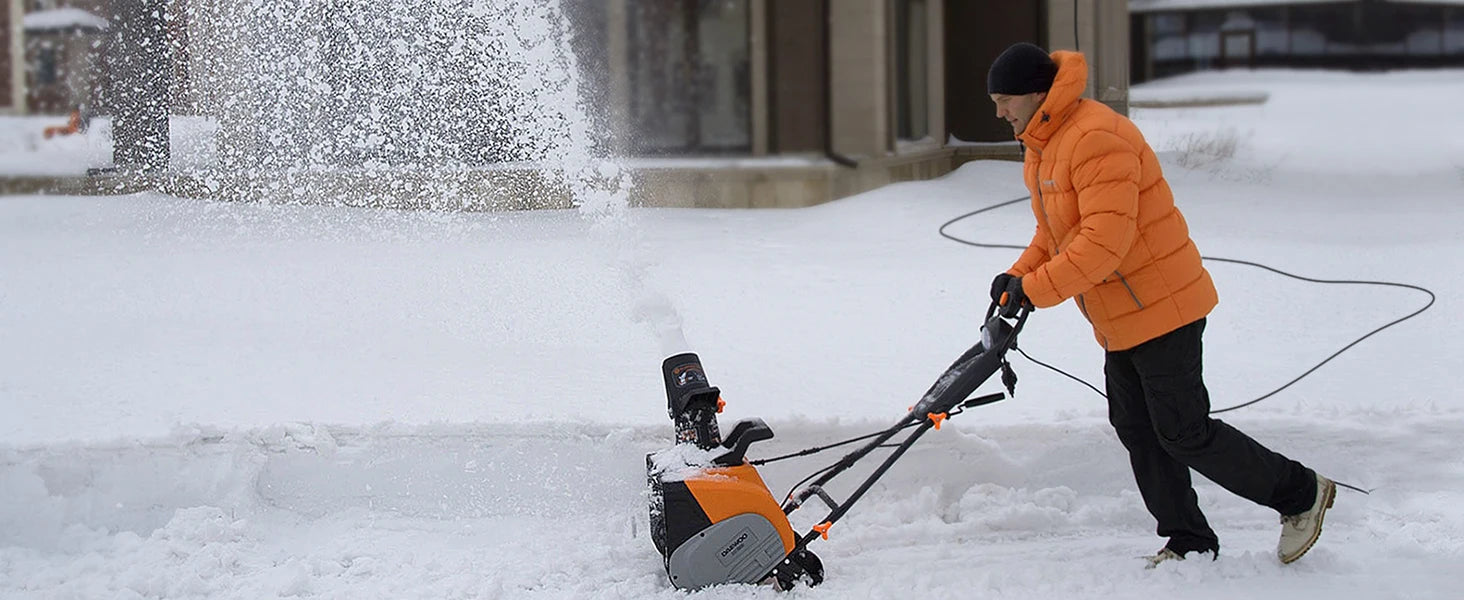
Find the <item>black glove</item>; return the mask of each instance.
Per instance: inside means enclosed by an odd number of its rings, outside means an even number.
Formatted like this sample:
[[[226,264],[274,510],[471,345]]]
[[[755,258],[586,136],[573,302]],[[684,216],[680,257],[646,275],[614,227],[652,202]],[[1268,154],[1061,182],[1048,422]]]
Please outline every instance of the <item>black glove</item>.
[[[1012,275],[1004,272],[995,277],[991,285],[990,295],[992,303],[999,303],[1001,296],[1007,289],[1011,280],[1016,277]]]
[[[1000,305],[1000,316],[1007,318],[1011,318],[1016,316],[1020,308],[1024,306],[1030,307],[1031,303],[1024,292],[1022,286],[1022,279],[1018,277],[1013,277],[1009,282],[1002,297],[998,301]]]

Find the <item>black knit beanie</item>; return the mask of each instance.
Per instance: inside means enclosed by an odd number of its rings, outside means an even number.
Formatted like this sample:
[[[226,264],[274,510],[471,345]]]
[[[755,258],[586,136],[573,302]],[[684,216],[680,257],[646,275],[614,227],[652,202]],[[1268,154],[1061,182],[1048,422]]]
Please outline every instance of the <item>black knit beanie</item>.
[[[1032,93],[1049,91],[1057,72],[1057,67],[1047,52],[1032,43],[1021,42],[1011,46],[1001,53],[991,66],[988,75],[987,88],[988,94],[1022,95]]]

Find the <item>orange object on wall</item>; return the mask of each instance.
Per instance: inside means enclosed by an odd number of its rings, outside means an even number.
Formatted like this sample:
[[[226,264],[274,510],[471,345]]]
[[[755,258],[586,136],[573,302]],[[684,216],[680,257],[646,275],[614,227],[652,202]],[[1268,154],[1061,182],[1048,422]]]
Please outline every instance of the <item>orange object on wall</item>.
[[[62,126],[49,126],[45,128],[43,134],[45,139],[50,139],[57,135],[71,135],[79,132],[83,130],[83,121],[79,110],[73,110],[66,125]]]

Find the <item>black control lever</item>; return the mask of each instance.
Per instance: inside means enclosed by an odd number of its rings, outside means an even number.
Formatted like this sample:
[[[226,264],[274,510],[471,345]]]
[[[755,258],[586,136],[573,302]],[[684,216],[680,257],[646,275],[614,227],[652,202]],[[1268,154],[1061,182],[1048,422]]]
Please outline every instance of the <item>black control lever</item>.
[[[745,460],[745,455],[751,444],[774,437],[772,430],[761,418],[748,418],[737,422],[729,433],[725,437],[721,446],[729,450],[711,460],[714,465],[726,467],[741,465]]]

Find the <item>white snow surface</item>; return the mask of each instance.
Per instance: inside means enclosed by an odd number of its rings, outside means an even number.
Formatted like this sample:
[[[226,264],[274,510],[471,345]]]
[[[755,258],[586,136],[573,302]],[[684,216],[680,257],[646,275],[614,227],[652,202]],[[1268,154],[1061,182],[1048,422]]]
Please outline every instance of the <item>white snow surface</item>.
[[[813,208],[794,210],[629,209],[604,217],[573,211],[462,214],[215,203],[158,196],[0,198],[0,598],[782,598],[771,586],[723,586],[689,594],[671,588],[646,530],[645,456],[670,445],[660,360],[693,349],[729,404],[721,424],[761,416],[778,436],[751,449],[756,459],[842,439],[891,425],[976,337],[988,284],[1018,253],[962,246],[936,235],[942,222],[1024,193],[1017,163],[979,162],[937,180],[899,184]],[[1259,71],[1196,75],[1153,85],[1257,90],[1270,96],[1263,105],[1137,110],[1202,251],[1324,279],[1380,279],[1427,286],[1439,296],[1432,309],[1364,342],[1277,396],[1222,417],[1272,448],[1372,495],[1341,490],[1318,546],[1292,566],[1273,558],[1278,516],[1196,477],[1197,492],[1223,547],[1218,561],[1189,560],[1146,571],[1138,558],[1160,548],[1098,395],[1019,356],[1017,397],[966,412],[923,439],[814,549],[829,567],[825,584],[788,593],[787,598],[1456,598],[1464,548],[1464,324],[1461,320],[1464,198],[1464,72],[1357,74]],[[1222,299],[1207,328],[1207,378],[1216,408],[1232,406],[1277,388],[1357,337],[1426,305],[1424,293],[1398,288],[1312,285],[1241,265],[1209,263]],[[1033,314],[1021,348],[1090,382],[1101,383],[1102,353],[1071,304]],[[1025,244],[1034,224],[1025,202],[954,223],[947,232],[969,240]],[[775,497],[841,452],[763,466]],[[874,464],[837,478],[830,492],[842,498]],[[827,514],[812,504],[792,515],[800,533]]]

